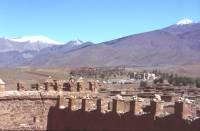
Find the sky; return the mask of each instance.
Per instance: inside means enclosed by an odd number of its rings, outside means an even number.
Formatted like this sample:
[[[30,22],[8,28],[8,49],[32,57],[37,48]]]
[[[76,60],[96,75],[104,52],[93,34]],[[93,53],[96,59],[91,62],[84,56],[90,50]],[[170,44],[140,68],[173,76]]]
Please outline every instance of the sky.
[[[11,38],[26,36],[43,35],[60,42],[65,42],[78,39],[85,41],[89,41],[97,43],[114,39],[133,34],[159,29],[174,24],[181,19],[188,18],[194,21],[200,21],[200,0],[0,0],[0,36]]]

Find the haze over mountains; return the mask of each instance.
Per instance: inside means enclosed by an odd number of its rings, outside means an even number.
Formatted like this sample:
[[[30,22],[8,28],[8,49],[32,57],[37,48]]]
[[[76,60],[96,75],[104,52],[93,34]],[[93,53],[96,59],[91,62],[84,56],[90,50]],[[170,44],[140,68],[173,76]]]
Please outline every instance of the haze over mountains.
[[[97,44],[94,44],[90,42],[83,42],[79,40],[71,41],[61,45],[60,43],[50,39],[42,36],[38,37],[24,37],[16,39],[12,39],[0,38],[0,66],[118,66],[122,65],[129,66],[166,66],[188,64],[196,63],[200,63],[200,23],[194,22],[188,19],[184,19],[171,26],[158,30],[132,35],[117,39]]]

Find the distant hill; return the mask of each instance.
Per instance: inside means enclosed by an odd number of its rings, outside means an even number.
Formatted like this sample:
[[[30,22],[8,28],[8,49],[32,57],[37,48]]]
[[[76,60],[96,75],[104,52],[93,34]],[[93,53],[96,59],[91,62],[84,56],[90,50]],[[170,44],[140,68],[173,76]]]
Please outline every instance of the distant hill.
[[[180,26],[174,25],[173,25],[163,29],[163,30],[168,32],[180,38],[181,39],[183,39],[191,42],[193,44],[188,46],[190,46],[195,50],[199,51],[200,49],[200,23],[190,23],[192,24],[178,25]]]
[[[189,20],[181,20],[175,24],[168,27],[162,29],[128,36],[109,41],[104,42],[97,44],[95,44],[88,42],[85,43],[81,41],[70,41],[63,45],[54,45],[41,49],[36,53],[32,51],[31,53],[27,52],[16,53],[16,58],[12,53],[10,57],[8,53],[3,55],[4,57],[0,57],[0,61],[5,65],[14,66],[75,66],[118,66],[122,65],[129,66],[155,67],[169,66],[180,65],[184,65],[196,63],[200,63],[200,23],[195,23]],[[2,59],[8,59],[8,63],[6,60],[3,61]],[[25,55],[28,58],[23,59]],[[13,59],[14,63],[9,61]]]
[[[36,60],[48,58],[52,55],[52,56],[56,56],[58,52],[59,53],[65,53],[71,50],[84,46],[91,44],[93,43],[87,42],[85,43],[79,40],[73,41],[69,41],[68,43],[64,44],[58,42],[44,36],[23,36],[25,37],[20,37],[12,39],[2,37],[1,39],[0,37],[0,67],[9,66],[13,67],[18,66],[25,65],[27,62],[27,64],[32,60]]]
[[[88,46],[93,45],[93,43],[89,42],[83,42],[79,40],[75,40],[77,41],[70,41],[63,45],[57,45],[50,47],[44,49],[39,52],[34,58],[29,61],[24,62],[23,65],[29,65],[34,66],[32,65],[39,66],[53,66],[57,65],[57,63],[53,63],[57,59],[61,61],[62,63],[62,58],[67,56],[65,56],[68,52],[77,50]],[[65,65],[60,65],[63,66]],[[51,62],[52,61],[52,64]]]
[[[200,37],[200,23],[188,23],[184,24],[176,24],[163,29],[148,32],[132,35],[125,37],[105,42],[98,44],[87,46],[79,49],[64,53],[57,52],[57,54],[50,57],[45,57],[45,59],[35,60],[31,61],[29,64],[33,66],[45,65],[46,66],[107,66],[117,66],[121,65],[132,66],[166,66],[187,64],[196,63],[200,62],[200,45],[199,41]]]

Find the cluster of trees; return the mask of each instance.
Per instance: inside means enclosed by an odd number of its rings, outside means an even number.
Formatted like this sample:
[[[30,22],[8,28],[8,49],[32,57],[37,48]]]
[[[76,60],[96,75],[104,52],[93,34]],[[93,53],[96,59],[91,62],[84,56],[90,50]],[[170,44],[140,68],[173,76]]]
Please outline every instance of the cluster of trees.
[[[200,88],[200,78],[196,78],[184,76],[178,76],[177,74],[169,73],[164,73],[158,70],[153,70],[152,73],[153,73],[157,76],[159,76],[159,79],[154,80],[154,84],[159,83],[164,83],[165,80],[169,82],[169,84],[173,85],[174,86],[197,86],[195,87]],[[146,81],[141,81],[140,83],[140,87],[144,87],[148,86],[148,82]]]
[[[158,83],[163,83],[164,80],[166,80],[170,83],[169,84],[176,86],[195,86],[199,88],[200,88],[200,78],[195,78],[183,76],[179,76],[176,74],[160,73],[160,78],[154,81],[154,83],[160,82]]]
[[[197,78],[195,82],[196,83],[196,87],[200,88],[200,78]]]
[[[169,84],[173,85],[174,86],[197,86],[195,87],[200,88],[200,78],[183,77],[182,76],[178,77],[180,76],[168,79]],[[140,87],[144,87],[148,86],[148,82],[146,81],[141,81],[140,83]],[[163,83],[164,81],[164,79],[162,78],[161,78],[154,80],[155,85],[157,83]]]
[[[147,81],[140,81],[140,87],[147,87],[148,83],[147,85]]]
[[[86,69],[74,70],[70,72],[71,77],[72,76],[75,76],[80,77],[80,76],[88,78],[103,79],[119,78],[124,77],[122,78],[127,77],[128,77],[128,72],[124,70],[126,69],[121,67],[116,67],[110,68],[112,67],[108,68],[110,67],[105,68],[107,67],[103,68],[96,68],[92,70]]]

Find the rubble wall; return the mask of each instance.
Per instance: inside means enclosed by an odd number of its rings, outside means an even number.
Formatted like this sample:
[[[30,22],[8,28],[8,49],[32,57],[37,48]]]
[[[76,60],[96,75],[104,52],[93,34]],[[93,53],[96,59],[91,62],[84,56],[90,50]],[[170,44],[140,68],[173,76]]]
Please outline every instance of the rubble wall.
[[[29,94],[24,95],[24,94],[15,92],[14,94],[1,94],[0,101],[0,129],[3,130],[24,130],[22,129],[31,130],[46,130],[47,126],[48,114],[49,110],[52,106],[56,106],[57,101],[57,97],[53,97],[42,95],[44,96],[42,96],[37,93],[35,93],[29,96]]]
[[[47,119],[49,108],[54,105],[55,105],[56,100],[52,100],[46,99],[42,101],[38,99],[28,100],[29,99],[20,100],[14,99],[12,100],[5,100],[0,102],[0,125],[0,129],[7,129],[11,130],[20,129],[26,128],[24,129],[46,129]]]

